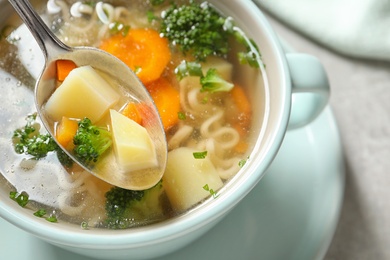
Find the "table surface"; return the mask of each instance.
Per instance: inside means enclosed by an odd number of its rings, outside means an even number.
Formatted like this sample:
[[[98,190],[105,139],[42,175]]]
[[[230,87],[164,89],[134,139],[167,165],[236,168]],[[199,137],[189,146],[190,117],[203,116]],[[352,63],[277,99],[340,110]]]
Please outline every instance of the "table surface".
[[[390,162],[390,62],[366,60],[351,58],[335,52],[307,38],[271,17],[267,16],[270,20],[274,30],[298,52],[311,54],[319,58],[327,71],[331,87],[331,96],[330,103],[339,127],[345,154],[345,161],[347,166],[345,195],[339,223],[331,245],[324,260],[337,259],[349,260],[370,259],[390,259]]]

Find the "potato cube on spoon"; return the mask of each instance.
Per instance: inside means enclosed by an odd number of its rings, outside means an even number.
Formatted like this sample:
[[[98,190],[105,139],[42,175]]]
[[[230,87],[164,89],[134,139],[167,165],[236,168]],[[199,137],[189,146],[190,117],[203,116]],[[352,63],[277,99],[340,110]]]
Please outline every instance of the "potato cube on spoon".
[[[77,118],[81,119],[85,117],[89,118],[92,122],[96,122],[101,119],[108,110],[110,108],[117,103],[120,98],[120,96],[110,85],[104,78],[100,76],[98,72],[90,66],[83,66],[72,70],[60,86],[49,98],[45,106],[46,113],[55,121],[59,121],[64,116],[71,118]]]
[[[127,172],[132,171],[156,167],[158,166],[157,157],[155,147],[148,133],[145,128],[124,115],[110,108],[111,124],[113,139],[114,149],[117,161],[121,166],[123,170]]]

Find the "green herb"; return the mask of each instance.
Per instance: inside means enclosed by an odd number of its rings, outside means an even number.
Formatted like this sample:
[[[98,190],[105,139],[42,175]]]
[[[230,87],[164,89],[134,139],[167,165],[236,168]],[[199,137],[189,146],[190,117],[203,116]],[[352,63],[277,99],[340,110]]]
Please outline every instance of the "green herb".
[[[40,209],[38,210],[33,214],[38,217],[44,217],[42,216],[46,215],[46,210],[44,209]]]
[[[85,230],[88,230],[89,229],[89,225],[88,222],[84,221],[82,222],[81,223],[81,228]]]
[[[195,159],[205,159],[207,155],[207,151],[202,151],[204,152],[194,152],[193,155]]]
[[[125,25],[119,22],[114,22],[109,25],[111,35],[112,34],[116,34],[121,33],[123,37],[127,36],[128,33],[130,29],[130,27],[129,25]]]
[[[246,163],[249,158],[248,156],[247,159],[241,159],[238,163],[239,167],[242,168]]]
[[[205,98],[204,96],[201,102],[203,104],[207,104],[209,100],[209,96],[205,96]]]
[[[44,157],[50,152],[56,150],[58,146],[51,136],[50,134],[42,134],[39,132],[40,126],[39,124],[35,122],[37,115],[36,113],[33,114],[26,117],[27,124],[22,128],[14,130],[13,139],[14,149],[16,153],[21,154],[27,154],[32,155],[35,159],[39,159]]]
[[[38,210],[33,214],[36,216],[42,218],[46,218],[44,219],[50,222],[54,223],[58,222],[58,221],[57,217],[53,214],[48,215],[50,216],[45,217],[45,216],[47,213],[48,212],[44,209],[40,209]]]
[[[33,159],[37,160],[46,157],[49,152],[57,152],[57,156],[60,162],[66,167],[71,167],[73,163],[72,159],[59,147],[53,138],[50,134],[41,134],[40,131],[41,125],[36,121],[37,117],[37,112],[26,117],[27,122],[25,126],[14,131],[12,139],[14,147],[15,152],[19,154],[25,154],[33,156]]]
[[[204,185],[203,188],[204,190],[209,192],[211,196],[212,194],[213,198],[217,198],[218,196],[218,195],[214,190],[210,188],[208,184]]]
[[[52,214],[44,219],[48,220],[47,221],[54,223],[58,222],[58,221],[57,217],[53,214]]]
[[[186,114],[183,112],[178,112],[178,116],[179,120],[185,120],[186,118]]]
[[[29,195],[27,193],[23,192],[19,193],[15,191],[11,191],[9,195],[10,198],[15,201],[22,207],[24,207],[28,204],[29,200]]]

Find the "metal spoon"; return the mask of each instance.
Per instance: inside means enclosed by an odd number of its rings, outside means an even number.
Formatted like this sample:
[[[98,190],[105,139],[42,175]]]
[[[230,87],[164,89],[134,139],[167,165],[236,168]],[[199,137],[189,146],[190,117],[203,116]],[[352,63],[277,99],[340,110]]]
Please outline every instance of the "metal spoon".
[[[71,158],[92,174],[101,179],[116,186],[127,189],[140,190],[149,188],[158,182],[161,178],[165,169],[167,156],[167,145],[164,130],[157,110],[152,99],[147,91],[137,77],[129,67],[115,57],[101,50],[89,47],[78,47],[72,48],[66,45],[57,38],[46,25],[40,17],[34,10],[28,0],[8,0],[17,12],[36,40],[44,54],[45,58],[45,65],[40,77],[37,81],[35,87],[35,97],[36,107],[42,121],[49,133],[54,137],[53,128],[50,124],[42,108],[45,103],[55,90],[55,61],[59,59],[64,59],[71,60],[79,66],[89,65],[116,79],[123,86],[128,95],[148,106],[148,119],[144,126],[148,132],[154,143],[157,155],[158,166],[150,169],[127,172],[123,172],[118,164],[113,159],[108,163],[92,166],[84,164],[64,148],[60,146]]]

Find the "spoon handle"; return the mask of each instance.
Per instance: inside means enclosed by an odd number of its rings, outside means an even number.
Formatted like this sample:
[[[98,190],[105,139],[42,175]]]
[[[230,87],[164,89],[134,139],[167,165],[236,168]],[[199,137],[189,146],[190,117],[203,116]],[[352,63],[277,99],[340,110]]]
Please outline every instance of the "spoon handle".
[[[43,52],[47,61],[51,57],[55,57],[62,53],[69,51],[70,47],[61,42],[47,26],[40,17],[35,11],[28,0],[7,0],[13,7],[19,15],[30,31],[36,40],[39,46]]]

